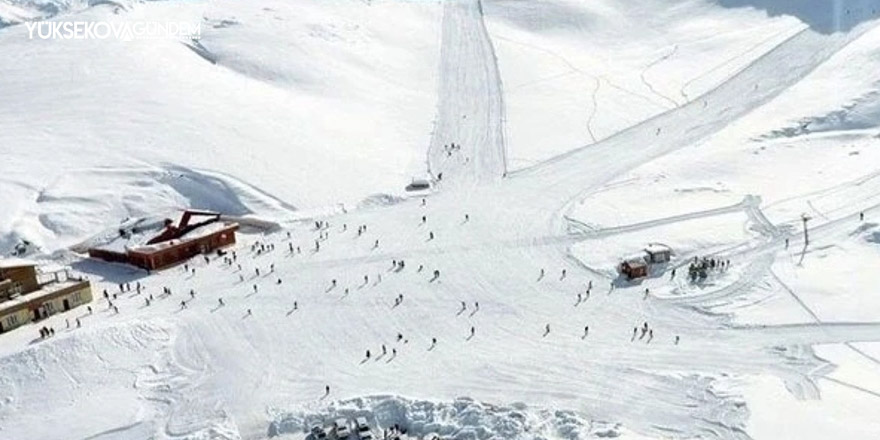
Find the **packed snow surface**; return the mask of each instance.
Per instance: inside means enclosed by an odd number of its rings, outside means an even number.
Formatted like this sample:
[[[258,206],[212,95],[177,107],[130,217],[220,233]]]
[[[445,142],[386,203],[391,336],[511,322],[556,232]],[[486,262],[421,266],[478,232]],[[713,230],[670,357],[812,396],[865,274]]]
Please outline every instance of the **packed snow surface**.
[[[365,416],[376,436],[398,424],[412,438],[497,439],[668,438],[878,438],[877,400],[880,396],[880,300],[872,293],[880,281],[880,26],[880,1],[708,0],[679,1],[461,0],[438,2],[356,1],[124,1],[0,0],[0,252],[65,265],[93,280],[93,309],[79,308],[0,335],[0,439],[303,439],[312,425]],[[154,273],[83,258],[83,248],[120,228],[187,208],[219,211],[246,224],[232,252]],[[203,24],[200,41],[30,40],[23,22],[34,20],[190,20]],[[618,274],[618,263],[654,244],[670,247],[673,260],[651,266],[647,277],[631,281]],[[412,179],[428,177],[434,187],[418,194],[403,190]],[[40,339],[40,326],[54,327],[56,336]]]

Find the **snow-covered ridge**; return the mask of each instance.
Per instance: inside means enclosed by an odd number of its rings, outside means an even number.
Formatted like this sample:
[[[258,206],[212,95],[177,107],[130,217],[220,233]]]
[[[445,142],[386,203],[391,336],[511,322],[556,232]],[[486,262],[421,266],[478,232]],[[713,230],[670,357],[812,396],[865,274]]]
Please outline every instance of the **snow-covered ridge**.
[[[109,5],[127,9],[132,5],[143,0],[0,0],[0,28],[32,20],[46,19],[67,13],[80,11],[93,6],[102,5]]]

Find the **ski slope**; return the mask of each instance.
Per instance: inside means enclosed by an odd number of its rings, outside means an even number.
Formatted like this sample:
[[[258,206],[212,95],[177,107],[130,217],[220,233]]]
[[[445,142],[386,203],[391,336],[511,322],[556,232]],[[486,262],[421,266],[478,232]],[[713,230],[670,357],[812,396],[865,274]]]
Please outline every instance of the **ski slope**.
[[[584,438],[875,438],[880,431],[873,409],[880,394],[880,305],[869,293],[878,280],[880,194],[876,72],[880,34],[872,2],[860,2],[836,18],[834,29],[795,8],[760,12],[769,2],[685,2],[674,24],[706,28],[683,17],[694,10],[731,29],[743,17],[772,28],[750,55],[720,71],[704,58],[694,58],[687,75],[666,65],[676,55],[623,51],[634,59],[604,64],[603,85],[647,80],[654,105],[622,101],[636,116],[616,121],[604,136],[544,126],[527,113],[504,115],[530,98],[510,98],[515,71],[501,48],[510,32],[563,51],[574,35],[589,35],[630,7],[609,0],[588,5],[559,0],[536,6],[513,2],[465,0],[438,4],[384,2],[136,3],[126,15],[142,17],[203,17],[212,24],[196,52],[180,43],[20,42],[13,26],[0,31],[0,48],[19,62],[1,66],[0,86],[14,92],[0,107],[0,147],[7,157],[0,180],[0,246],[28,237],[40,245],[30,256],[45,262],[65,262],[94,281],[94,313],[79,308],[46,320],[59,334],[41,341],[33,324],[0,336],[0,437],[20,439],[302,439],[311,424],[364,415],[374,427],[405,425],[413,438],[579,439]],[[128,219],[185,207],[212,209],[282,225],[280,230],[242,234],[232,266],[216,258],[156,273],[81,258],[67,249]],[[616,276],[617,261],[656,241],[676,250],[672,263],[634,284]],[[530,130],[567,132],[548,144],[574,136],[582,147],[533,146],[533,158],[508,169],[507,156]],[[703,255],[732,262],[700,284],[686,281],[687,264]],[[401,196],[402,185],[423,166],[439,181],[433,193]],[[113,312],[101,292],[140,282],[144,292],[120,292]],[[715,40],[729,54],[752,42],[743,37]],[[669,92],[695,76],[713,78],[679,96]],[[87,118],[69,108],[95,108],[111,104],[105,118]],[[686,40],[686,31],[656,25],[653,33]],[[81,72],[46,73],[32,59]],[[801,215],[810,212],[810,244],[802,242]],[[111,11],[100,5],[75,13],[104,18]],[[113,76],[93,73],[106,66],[124,70]],[[451,141],[462,145],[451,157],[443,147]],[[120,102],[95,97],[125,91]],[[91,72],[74,58],[91,55]],[[278,21],[281,32],[254,24]],[[652,82],[653,75],[668,77],[670,86]],[[150,133],[151,148],[134,139]],[[157,59],[177,65],[170,74]],[[115,133],[130,142],[117,149]],[[554,82],[565,93],[580,90]],[[148,85],[156,94],[135,93]]]
[[[456,185],[493,182],[506,174],[506,165],[504,135],[504,106],[501,80],[493,47],[483,21],[482,5],[479,1],[453,2],[444,3],[441,63],[439,70],[438,108],[428,152],[428,168],[433,178],[441,182],[444,175]],[[462,147],[456,149],[450,148],[454,144]]]

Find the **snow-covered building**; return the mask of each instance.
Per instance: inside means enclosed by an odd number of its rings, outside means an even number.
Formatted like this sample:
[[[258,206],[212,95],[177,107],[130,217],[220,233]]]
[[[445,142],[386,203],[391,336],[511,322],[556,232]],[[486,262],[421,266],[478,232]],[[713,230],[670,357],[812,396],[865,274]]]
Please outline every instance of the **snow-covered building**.
[[[88,249],[88,253],[92,257],[107,261],[127,263],[149,270],[163,269],[182,262],[196,255],[208,253],[236,243],[236,232],[239,228],[238,223],[222,220],[219,213],[212,212],[187,210],[182,216],[178,225],[174,225],[171,219],[167,219],[161,224],[139,224],[135,227],[120,229],[118,235]],[[190,219],[196,216],[207,217],[207,220],[190,224]]]
[[[643,253],[626,258],[622,261],[618,267],[618,271],[626,276],[630,279],[642,278],[648,276],[652,265],[662,264],[670,261],[673,253],[671,247],[658,243],[651,243],[643,249]]]
[[[48,272],[38,272],[36,263],[24,260],[0,260],[0,334],[25,324],[45,318],[55,313],[66,311],[92,301],[91,284],[86,280],[70,276],[65,269]]]
[[[669,246],[657,243],[652,243],[645,247],[646,261],[650,264],[658,264],[667,262],[671,260],[672,250]]]
[[[648,266],[644,258],[631,258],[622,262],[619,267],[619,271],[630,279],[634,279],[647,276],[648,272]]]

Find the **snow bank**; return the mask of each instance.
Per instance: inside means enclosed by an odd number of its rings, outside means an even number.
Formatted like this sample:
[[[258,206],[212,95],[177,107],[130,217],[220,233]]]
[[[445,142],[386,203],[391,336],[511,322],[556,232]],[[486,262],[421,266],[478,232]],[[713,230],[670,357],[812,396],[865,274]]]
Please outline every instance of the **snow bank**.
[[[268,429],[269,438],[289,433],[307,432],[313,425],[324,425],[338,417],[348,418],[365,417],[378,433],[396,424],[415,438],[430,438],[434,435],[453,440],[516,439],[580,439],[600,437],[619,437],[623,431],[619,425],[601,422],[592,422],[572,411],[531,408],[522,403],[500,406],[479,402],[469,398],[458,398],[451,402],[438,402],[409,399],[397,396],[369,396],[336,402],[319,412],[311,411],[277,412]]]

